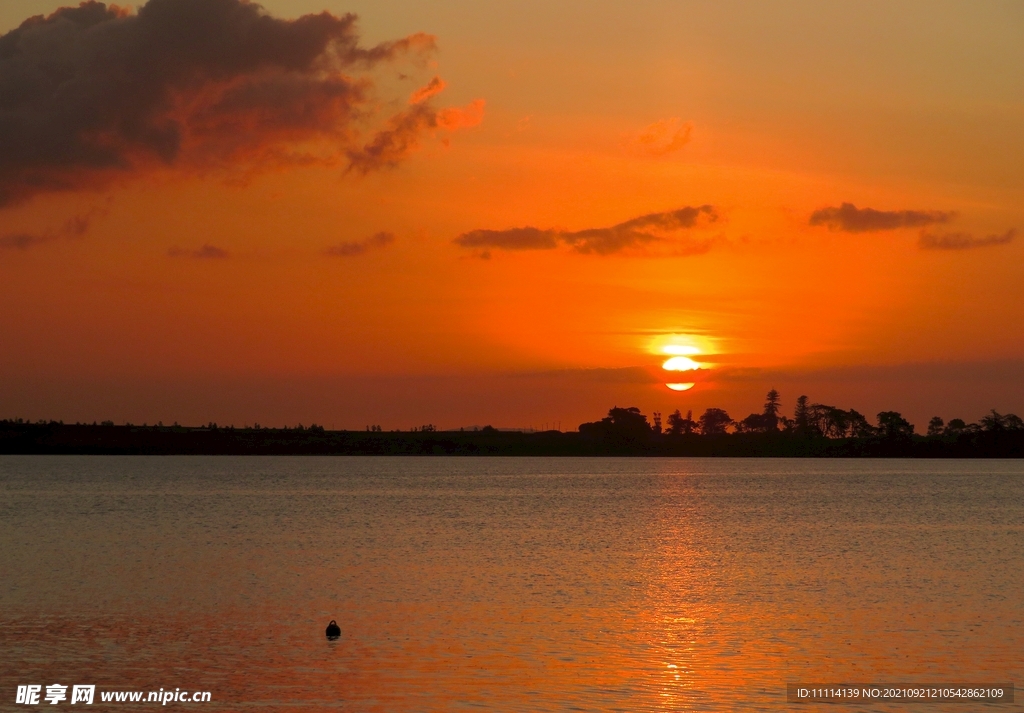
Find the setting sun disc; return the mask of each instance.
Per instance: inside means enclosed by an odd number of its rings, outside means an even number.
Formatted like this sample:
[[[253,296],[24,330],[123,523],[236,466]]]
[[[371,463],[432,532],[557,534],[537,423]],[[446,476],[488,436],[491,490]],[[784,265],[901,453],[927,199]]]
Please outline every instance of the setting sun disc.
[[[685,391],[690,389],[694,387],[695,383],[691,382],[689,383],[667,383],[666,386],[670,389],[676,391]]]

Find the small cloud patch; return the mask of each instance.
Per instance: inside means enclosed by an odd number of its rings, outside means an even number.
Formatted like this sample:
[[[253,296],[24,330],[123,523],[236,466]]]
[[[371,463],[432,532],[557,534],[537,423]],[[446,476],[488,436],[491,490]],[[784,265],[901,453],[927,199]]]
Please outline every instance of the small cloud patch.
[[[0,235],[0,250],[26,250],[41,244],[61,239],[71,239],[83,236],[89,229],[94,218],[101,214],[105,214],[105,210],[95,208],[87,213],[71,217],[58,229],[48,229],[38,233],[24,232],[19,232]]]
[[[1016,229],[1011,229],[1001,234],[994,234],[978,237],[965,232],[934,233],[922,232],[918,243],[920,248],[932,250],[963,250],[996,246],[1008,244],[1013,241],[1016,235]]]
[[[467,248],[519,251],[524,250],[550,250],[566,244],[578,253],[605,255],[621,252],[651,244],[662,243],[670,244],[675,250],[675,254],[695,254],[706,252],[711,246],[711,239],[696,239],[685,234],[687,230],[706,226],[719,220],[720,215],[713,205],[689,206],[673,211],[643,215],[612,226],[574,231],[535,228],[530,226],[499,230],[480,229],[461,234],[454,239],[454,244]]]
[[[644,128],[633,140],[632,144],[642,152],[655,157],[661,157],[679,150],[690,141],[693,127],[690,122],[683,122],[677,117],[657,121]]]
[[[837,207],[827,207],[813,212],[808,223],[812,226],[823,226],[833,231],[852,232],[869,232],[928,226],[947,223],[955,216],[955,212],[914,210],[887,211],[870,208],[857,208],[854,204],[845,202]]]
[[[25,250],[48,240],[48,236],[44,234],[18,233],[13,233],[0,236],[0,249],[11,250],[9,249]]]
[[[185,249],[175,246],[168,250],[168,256],[176,258],[180,257],[196,259],[225,259],[229,257],[229,253],[223,249],[209,244],[205,244],[201,247],[193,250]]]
[[[326,254],[337,257],[353,257],[362,255],[374,249],[382,249],[393,243],[397,239],[393,233],[383,231],[375,234],[361,241],[344,242],[327,248]]]
[[[532,227],[523,227],[504,230],[494,230],[480,229],[461,234],[453,241],[458,245],[469,248],[491,248],[505,250],[544,250],[553,249],[558,247],[560,232],[552,230],[544,230]]]

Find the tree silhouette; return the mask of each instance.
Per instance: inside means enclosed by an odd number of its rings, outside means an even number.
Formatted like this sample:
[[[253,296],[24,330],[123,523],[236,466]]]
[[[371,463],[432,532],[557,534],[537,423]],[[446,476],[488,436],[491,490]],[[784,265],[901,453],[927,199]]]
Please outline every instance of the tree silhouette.
[[[615,429],[624,431],[649,432],[651,427],[648,423],[646,416],[642,414],[639,408],[635,407],[624,408],[614,407],[609,410],[608,417],[602,420],[611,424]]]
[[[794,427],[796,432],[801,435],[809,435],[810,429],[808,398],[806,395],[801,395],[797,400],[794,415]]]
[[[767,394],[763,412],[759,414],[751,414],[735,424],[738,433],[758,433],[779,430],[779,406],[780,400],[779,393],[773,388]]]
[[[701,416],[699,420],[701,433],[705,435],[725,434],[727,427],[734,422],[725,410],[717,408],[708,408]]]
[[[767,430],[765,424],[765,416],[762,414],[751,414],[735,424],[737,433],[759,433]]]
[[[983,430],[991,432],[1010,430],[1021,430],[1024,426],[1024,421],[1014,414],[1003,415],[992,409],[988,415],[984,416],[980,419],[980,425]]]
[[[1005,417],[998,413],[996,410],[992,409],[990,414],[982,417],[979,422],[983,430],[992,432],[1005,430]]]
[[[763,411],[765,429],[769,430],[778,431],[780,404],[780,394],[774,387],[767,393]]]
[[[997,412],[995,409],[992,409],[989,414],[985,415],[978,421],[982,429],[989,432],[1006,430],[1005,417]]]
[[[848,413],[850,421],[850,435],[855,438],[868,438],[876,435],[877,430],[865,419],[867,418],[852,408]]]
[[[647,440],[652,432],[651,426],[648,424],[646,416],[636,407],[623,408],[615,407],[609,410],[608,415],[599,422],[585,423],[579,426],[579,433],[598,438],[607,442],[621,445],[628,444],[634,444]]]
[[[683,432],[682,422],[684,420],[679,409],[677,409],[668,415],[667,420],[667,432],[671,434],[679,434]]]
[[[877,414],[877,418],[881,435],[888,439],[907,439],[914,434],[914,426],[905,420],[899,412],[891,411],[885,411]]]
[[[692,411],[688,411],[685,419],[678,409],[669,415],[667,421],[669,429],[669,433],[676,435],[681,434],[691,434],[696,430],[697,424],[692,419]]]
[[[944,433],[950,435],[958,435],[968,429],[968,425],[961,419],[955,418],[949,421],[944,430]]]
[[[836,439],[845,437],[849,426],[849,414],[845,411],[829,405],[815,403],[809,407],[807,419],[809,431],[814,434]]]
[[[927,430],[927,436],[932,437],[940,436],[942,435],[945,424],[942,418],[938,416],[935,416],[930,419]]]

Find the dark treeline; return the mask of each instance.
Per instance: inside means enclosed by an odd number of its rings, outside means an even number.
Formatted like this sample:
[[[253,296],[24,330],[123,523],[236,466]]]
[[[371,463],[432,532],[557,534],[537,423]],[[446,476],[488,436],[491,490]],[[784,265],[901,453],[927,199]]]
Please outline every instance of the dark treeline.
[[[926,434],[918,436],[914,426],[897,411],[878,412],[874,425],[861,413],[819,403],[810,403],[807,396],[799,396],[791,419],[782,413],[780,394],[774,388],[767,393],[762,410],[737,421],[721,408],[708,408],[697,420],[690,411],[685,416],[678,410],[668,415],[663,425],[661,413],[653,413],[653,423],[637,408],[613,408],[602,421],[580,424],[580,434],[610,451],[637,451],[652,454],[751,456],[890,457],[1024,457],[1024,420],[1014,414],[1001,414],[993,410],[978,422],[969,424],[957,417],[946,423],[939,415],[930,419]]]
[[[536,433],[507,432],[488,427],[475,431],[439,431],[431,425],[407,431],[385,431],[376,427],[361,431],[331,431],[319,426],[287,428],[250,428],[218,427],[215,423],[204,427],[116,425],[112,423],[70,425],[54,422],[0,421],[0,454],[163,455],[589,455],[591,451],[577,442],[579,434],[553,431]]]
[[[937,416],[930,420],[925,434],[917,434],[914,427],[896,411],[880,411],[872,424],[860,413],[798,398],[792,417],[783,414],[778,391],[769,390],[762,410],[736,422],[723,408],[709,408],[696,419],[677,410],[663,419],[657,412],[650,419],[637,408],[611,408],[606,418],[580,425],[578,432],[547,431],[531,433],[502,431],[489,427],[472,431],[440,431],[430,425],[408,431],[384,431],[376,426],[364,431],[329,431],[318,425],[297,428],[219,427],[214,422],[202,427],[115,425],[111,422],[67,425],[57,422],[0,421],[0,454],[270,455],[501,455],[576,456],[634,455],[652,456],[939,457],[1024,457],[1024,421],[1016,415],[992,411],[975,424],[954,418],[947,423]]]

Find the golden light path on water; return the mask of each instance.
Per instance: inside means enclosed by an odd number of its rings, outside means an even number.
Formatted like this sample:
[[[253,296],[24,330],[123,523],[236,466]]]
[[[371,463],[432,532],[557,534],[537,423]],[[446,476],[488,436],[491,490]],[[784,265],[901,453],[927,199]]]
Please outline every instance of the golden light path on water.
[[[1024,466],[1019,461],[535,458],[98,458],[0,458],[0,624],[4,632],[0,669],[27,683],[97,684],[97,691],[180,687],[214,692],[203,713],[346,711],[357,713],[482,710],[509,713],[560,711],[787,711],[786,682],[990,682],[1021,680],[1024,507]],[[974,710],[959,702],[921,707],[933,713]],[[333,618],[342,629],[340,640],[325,640],[323,627]]]

